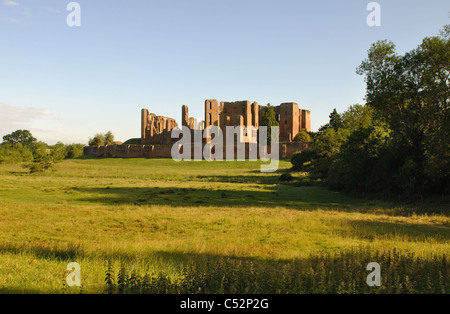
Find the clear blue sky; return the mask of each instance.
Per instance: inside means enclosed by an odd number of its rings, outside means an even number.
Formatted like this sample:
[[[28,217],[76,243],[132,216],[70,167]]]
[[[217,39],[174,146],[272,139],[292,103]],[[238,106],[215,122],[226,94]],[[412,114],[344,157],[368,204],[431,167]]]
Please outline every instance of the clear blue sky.
[[[333,108],[341,112],[353,104],[364,103],[365,87],[363,78],[354,72],[366,55],[371,43],[383,39],[393,40],[400,53],[416,48],[424,37],[437,35],[444,25],[449,23],[450,0],[431,0],[427,1],[401,0],[377,1],[381,6],[381,27],[369,27],[366,22],[368,1],[358,0],[324,1],[200,0],[131,0],[127,1],[103,0],[77,1],[81,6],[81,27],[70,27],[66,24],[68,0],[0,0],[0,137],[22,127],[29,130],[40,140],[53,144],[58,141],[86,143],[95,133],[111,130],[120,141],[140,136],[140,109],[147,108],[154,113],[175,118],[180,123],[182,105],[189,105],[190,115],[203,120],[204,99],[224,101],[246,100],[275,105],[285,102],[296,102],[303,108],[311,111],[313,131],[326,123]]]

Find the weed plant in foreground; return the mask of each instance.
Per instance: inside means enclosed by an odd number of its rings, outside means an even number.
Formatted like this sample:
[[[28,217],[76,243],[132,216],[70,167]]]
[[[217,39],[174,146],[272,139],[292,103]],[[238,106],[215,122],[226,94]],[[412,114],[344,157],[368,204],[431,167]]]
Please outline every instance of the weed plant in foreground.
[[[290,262],[267,262],[255,260],[225,257],[215,258],[202,257],[192,258],[183,269],[180,277],[175,279],[163,273],[155,274],[128,272],[126,264],[121,264],[117,270],[109,260],[105,274],[106,293],[113,294],[372,294],[446,294],[450,288],[449,276],[450,268],[446,255],[440,256],[432,255],[427,262],[412,254],[406,254],[394,249],[372,252],[366,249],[357,249],[335,255],[326,254],[313,256],[305,260],[294,260]],[[381,287],[369,287],[366,281],[368,274],[365,266],[372,261],[378,261],[382,268]]]

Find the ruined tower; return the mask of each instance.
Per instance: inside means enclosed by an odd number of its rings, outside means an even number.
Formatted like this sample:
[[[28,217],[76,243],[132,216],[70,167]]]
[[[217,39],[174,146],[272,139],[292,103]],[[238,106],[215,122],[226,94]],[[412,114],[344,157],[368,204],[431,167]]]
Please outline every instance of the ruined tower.
[[[169,144],[172,142],[171,135],[171,131],[178,126],[175,119],[170,118],[162,116],[157,116],[152,113],[150,115],[148,109],[142,109],[141,114],[141,145],[150,144]]]

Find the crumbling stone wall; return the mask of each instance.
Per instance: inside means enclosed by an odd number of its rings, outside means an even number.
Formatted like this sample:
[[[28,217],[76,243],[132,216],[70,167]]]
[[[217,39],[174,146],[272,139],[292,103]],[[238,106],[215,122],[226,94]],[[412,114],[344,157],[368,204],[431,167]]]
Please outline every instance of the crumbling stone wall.
[[[171,153],[172,145],[110,145],[108,146],[103,146],[99,147],[93,146],[86,146],[84,149],[84,155],[90,155],[98,157],[111,158],[171,158]]]
[[[252,126],[256,129],[260,128],[261,120],[267,107],[261,106],[256,102],[252,103],[248,101],[224,102],[220,102],[215,99],[205,100],[205,120],[200,123],[194,118],[189,117],[189,110],[187,106],[182,106],[182,110],[181,125],[187,127],[192,130],[197,130],[206,128],[210,126],[217,126],[221,128],[224,133],[225,142],[227,140],[225,131],[227,126],[239,126],[248,128]],[[278,106],[274,106],[275,115],[280,127],[280,142],[292,142],[297,134],[304,129],[309,132],[311,131],[311,118],[310,111],[299,108],[298,103],[283,103]],[[174,142],[171,138],[171,131],[178,126],[175,120],[170,118],[149,114],[147,109],[142,109],[142,119],[141,144],[170,144]],[[239,141],[249,143],[255,140],[257,134],[251,134],[239,139]],[[210,142],[211,138],[207,137],[204,142]]]
[[[171,131],[178,126],[175,119],[169,118],[162,116],[157,116],[154,114],[149,114],[148,109],[142,109],[141,126],[141,145],[150,144],[170,144],[173,142],[171,138]]]
[[[189,117],[189,110],[187,106],[183,105],[182,108],[182,126],[188,127],[191,130],[196,130],[203,129],[203,120],[200,124],[198,121],[198,120],[192,117]]]
[[[84,155],[94,155],[98,157],[137,158],[171,158],[171,151],[172,145],[179,140],[171,138],[171,131],[179,126],[174,119],[161,116],[157,116],[146,109],[142,109],[141,116],[141,145],[114,145],[99,147],[86,146],[84,150]],[[225,131],[227,126],[241,126],[247,128],[252,126],[256,129],[260,128],[261,119],[266,109],[265,105],[261,106],[256,102],[252,103],[248,101],[226,102],[219,102],[214,99],[205,101],[205,120],[199,123],[195,118],[189,117],[189,110],[187,106],[182,106],[182,126],[188,127],[191,131],[192,144],[195,138],[194,133],[199,132],[210,126],[218,126],[224,131],[224,154],[227,141]],[[292,141],[301,129],[311,130],[310,111],[299,109],[297,103],[284,103],[279,106],[274,106],[276,118],[280,125],[280,158],[290,158],[294,152],[310,148],[308,143],[296,143]],[[246,155],[248,157],[252,141],[256,138],[256,134],[237,139],[241,142],[246,143]],[[202,141],[195,144],[203,146],[210,142],[211,138],[204,139],[201,135]]]
[[[93,146],[86,146],[84,149],[84,155],[88,155],[106,158],[171,158],[172,145],[110,145],[108,146],[103,146],[99,147]],[[279,152],[280,152],[279,159],[291,158],[294,153],[300,150],[308,149],[311,147],[309,143],[299,143],[294,142],[290,143],[280,143]],[[248,159],[252,148],[253,147],[251,143],[245,143],[245,158]],[[195,158],[194,145],[191,148],[191,154],[193,160]],[[226,144],[224,144],[223,158],[225,161],[226,155]],[[234,154],[237,158],[237,147],[235,144],[234,149]],[[202,153],[206,143],[202,143]],[[258,149],[256,147],[257,156],[259,157]]]
[[[228,126],[240,126],[248,128],[253,125],[257,130],[260,126],[261,120],[267,107],[261,106],[256,102],[252,103],[248,101],[226,102],[220,102],[220,106],[217,100],[205,100],[205,126],[219,126],[223,131]],[[297,134],[304,129],[310,132],[311,128],[310,111],[299,109],[298,103],[285,103],[273,107],[275,112],[276,118],[280,126],[280,142],[292,142]],[[243,141],[248,142],[252,139],[248,136]]]
[[[302,109],[299,109],[298,103],[284,103],[280,105],[273,107],[274,109],[276,119],[279,124],[280,128],[280,142],[292,142],[297,134],[304,129],[309,132],[311,131],[310,111]],[[260,106],[260,116],[262,117],[267,107],[265,106]]]

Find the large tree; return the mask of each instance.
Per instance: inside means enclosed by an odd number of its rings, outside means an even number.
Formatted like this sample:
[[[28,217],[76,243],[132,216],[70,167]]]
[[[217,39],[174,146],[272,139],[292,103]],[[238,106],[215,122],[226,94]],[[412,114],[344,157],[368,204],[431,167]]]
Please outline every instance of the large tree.
[[[26,147],[31,148],[37,143],[37,139],[33,137],[30,131],[28,130],[19,130],[15,131],[10,134],[3,136],[3,141],[12,145],[21,144]]]
[[[96,146],[98,147],[108,145],[113,145],[114,143],[114,136],[112,132],[110,131],[109,130],[106,134],[98,133],[92,138],[89,141],[89,146]]]
[[[114,136],[112,132],[110,131],[109,131],[105,134],[104,139],[105,145],[113,145],[114,143]]]
[[[89,146],[98,146],[96,147],[104,146],[105,143],[105,139],[103,134],[96,134],[93,138],[89,140]]]
[[[450,131],[449,111],[450,105],[450,28],[447,24],[439,36],[425,38],[417,48],[402,55],[397,54],[394,43],[387,41],[380,41],[372,45],[368,53],[368,58],[362,62],[357,72],[365,77],[367,88],[366,100],[368,105],[374,109],[377,115],[387,123],[392,131],[392,137],[391,148],[396,150],[394,163],[397,164],[396,174],[393,178],[413,193],[423,192],[427,189],[442,188],[448,185],[450,169],[450,147],[449,143]]]
[[[275,126],[279,126],[279,124],[276,119],[274,107],[269,103],[263,113],[263,115],[261,119],[260,126],[266,126],[267,128],[267,142],[269,146],[271,142],[271,127]]]
[[[412,196],[450,192],[450,123],[449,119],[450,97],[450,27],[446,26],[440,36],[425,38],[417,48],[402,55],[398,54],[393,43],[388,41],[379,41],[372,45],[368,52],[368,58],[361,63],[357,73],[365,76],[366,88],[366,106],[354,105],[341,115],[334,111],[330,114],[330,122],[320,129],[319,133],[314,136],[312,151],[300,153],[292,160],[295,168],[321,176],[333,188],[366,193],[379,192],[392,195],[406,194]]]

